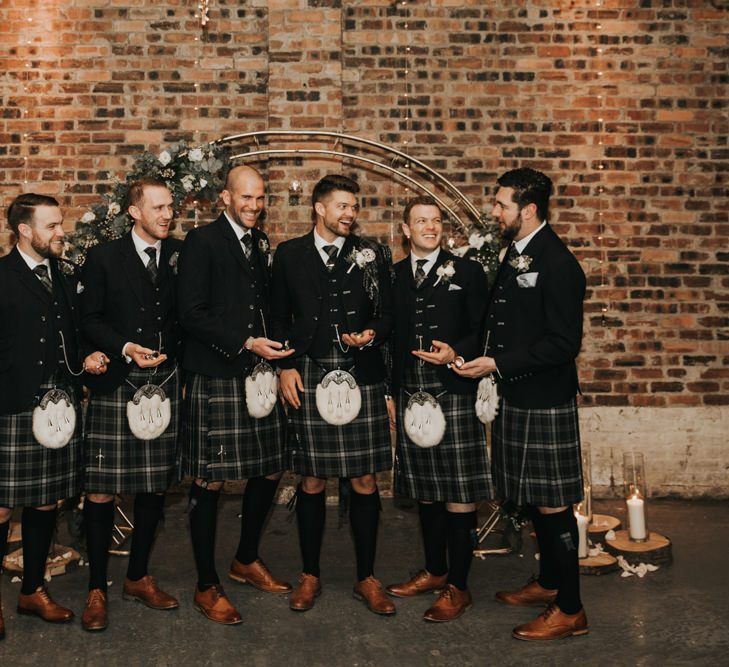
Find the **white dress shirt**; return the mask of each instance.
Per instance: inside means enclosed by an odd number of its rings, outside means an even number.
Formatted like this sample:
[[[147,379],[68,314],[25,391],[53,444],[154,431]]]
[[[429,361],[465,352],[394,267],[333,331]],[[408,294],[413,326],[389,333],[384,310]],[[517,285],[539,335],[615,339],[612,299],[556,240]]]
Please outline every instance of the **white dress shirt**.
[[[412,251],[410,254],[412,274],[414,278],[417,267],[417,260],[426,259],[426,263],[422,267],[426,277],[435,264],[440,252],[440,248],[436,248],[433,252],[423,257],[418,257]]]
[[[42,264],[46,266],[48,271],[48,277],[52,283],[52,278],[50,266],[50,261],[48,258],[44,258],[41,262],[37,261],[25,253],[16,245],[19,253],[30,269],[32,271],[38,266]]]
[[[516,249],[519,254],[522,254],[524,250],[532,238],[542,229],[546,226],[546,221],[542,222],[540,226],[528,235],[522,239],[514,243]]]
[[[341,251],[345,242],[345,237],[338,236],[332,243],[325,240],[314,230],[314,238],[315,246],[318,251],[321,258],[325,265],[326,265],[329,260],[329,256],[324,249],[325,246],[333,245],[337,247],[338,252],[337,257]]]

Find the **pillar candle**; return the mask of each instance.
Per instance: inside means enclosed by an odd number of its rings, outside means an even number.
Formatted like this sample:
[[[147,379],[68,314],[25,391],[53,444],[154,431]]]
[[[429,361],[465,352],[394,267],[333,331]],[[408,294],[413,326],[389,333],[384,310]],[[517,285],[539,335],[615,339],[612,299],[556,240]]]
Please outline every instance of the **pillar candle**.
[[[628,510],[629,520],[629,538],[636,540],[642,540],[646,539],[646,526],[644,510],[644,500],[635,496],[631,496],[626,502]]]
[[[587,517],[575,511],[575,516],[577,521],[577,525],[579,534],[578,558],[586,558],[588,555],[588,527],[589,521]]]

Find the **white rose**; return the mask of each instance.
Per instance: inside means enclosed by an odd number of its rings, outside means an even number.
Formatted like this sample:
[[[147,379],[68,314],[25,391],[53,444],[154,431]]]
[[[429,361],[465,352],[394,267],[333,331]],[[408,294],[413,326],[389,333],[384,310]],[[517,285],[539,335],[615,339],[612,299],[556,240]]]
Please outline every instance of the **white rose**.
[[[476,232],[469,235],[468,242],[471,247],[477,250],[479,250],[483,245],[486,239],[480,234]]]
[[[114,216],[118,214],[121,210],[121,208],[119,204],[115,202],[114,202],[109,205],[108,212],[108,214]]]
[[[167,151],[166,150],[161,153],[158,157],[159,162],[164,166],[165,166],[170,163],[172,159],[171,154]]]
[[[181,183],[186,192],[190,192],[194,186],[194,177],[190,175],[187,175],[181,179]]]
[[[493,237],[491,233],[489,233],[484,236],[485,243],[491,243],[493,239]]]
[[[188,156],[190,162],[200,162],[203,158],[203,154],[202,149],[196,148],[189,151]]]
[[[206,186],[208,183],[206,179],[202,178],[201,178],[199,182],[200,186],[201,189],[206,187]]]
[[[368,263],[374,261],[376,257],[375,251],[369,248],[366,248],[360,251],[364,261]]]
[[[455,269],[452,263],[444,267],[444,274],[448,277],[452,277],[455,273]]]
[[[87,223],[91,222],[95,220],[95,215],[94,213],[89,211],[84,214],[81,219],[82,224],[83,223]]]

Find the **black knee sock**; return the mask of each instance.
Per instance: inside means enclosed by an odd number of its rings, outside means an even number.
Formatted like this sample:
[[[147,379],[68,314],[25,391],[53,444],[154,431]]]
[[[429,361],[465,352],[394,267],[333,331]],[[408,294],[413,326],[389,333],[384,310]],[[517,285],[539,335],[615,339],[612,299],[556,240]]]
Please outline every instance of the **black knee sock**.
[[[2,573],[2,564],[7,551],[7,543],[9,531],[10,524],[10,520],[0,524],[0,573]]]
[[[448,582],[461,590],[467,590],[467,581],[473,554],[473,538],[477,523],[477,516],[475,511],[462,513],[448,511],[447,515],[448,527],[448,555],[449,559]]]
[[[361,581],[374,574],[374,565],[379,521],[380,503],[380,497],[377,489],[371,494],[359,494],[352,488],[350,492],[350,523],[353,534],[355,546],[357,569],[357,580]]]
[[[197,587],[201,592],[220,583],[215,566],[215,546],[217,515],[217,508],[220,490],[211,490],[204,488],[193,482],[190,489],[190,509],[189,514],[191,538],[198,576]]]
[[[134,528],[132,536],[131,549],[126,577],[132,581],[137,581],[148,574],[148,564],[157,528],[163,514],[165,496],[154,493],[136,493],[134,505]]]
[[[304,573],[319,577],[320,573],[319,561],[326,518],[326,490],[316,494],[307,494],[300,486],[297,490],[297,497],[296,510],[299,534],[299,540],[303,564],[302,568]]]
[[[44,585],[45,566],[55,526],[57,512],[55,508],[47,511],[25,507],[22,514],[22,535],[24,568],[21,592],[26,595],[34,593],[39,587]]]
[[[565,614],[575,614],[582,608],[579,586],[578,537],[577,523],[571,507],[559,513],[541,515],[541,520],[548,529],[551,540],[552,550],[555,558],[558,575],[558,592],[556,600],[557,605]]]
[[[559,573],[558,568],[558,561],[555,555],[551,536],[542,519],[543,516],[536,507],[532,507],[532,522],[535,530],[539,551],[539,573],[538,582],[544,589],[554,590],[558,588]]]
[[[265,477],[255,477],[248,480],[245,489],[242,502],[242,515],[240,539],[236,555],[236,561],[246,565],[252,563],[259,557],[258,550],[261,534],[276,493],[278,486],[279,480],[271,480]]]
[[[441,502],[433,503],[419,503],[419,513],[425,556],[425,569],[434,576],[442,576],[448,572],[447,560],[448,521],[445,503]]]
[[[106,592],[107,586],[107,578],[108,554],[114,523],[115,504],[113,500],[105,503],[98,503],[90,501],[88,497],[84,500],[84,522],[87,546],[87,556],[89,564],[89,590],[98,589]]]

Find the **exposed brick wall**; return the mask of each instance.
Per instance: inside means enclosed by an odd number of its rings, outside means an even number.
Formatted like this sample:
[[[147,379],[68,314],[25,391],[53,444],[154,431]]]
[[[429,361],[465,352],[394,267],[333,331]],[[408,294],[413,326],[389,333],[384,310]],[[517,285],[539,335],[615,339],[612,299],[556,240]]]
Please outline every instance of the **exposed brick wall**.
[[[0,178],[3,183],[2,207],[22,188],[61,196],[70,225],[137,153],[183,139],[206,141],[249,130],[313,128],[347,132],[406,149],[453,180],[479,207],[487,209],[498,172],[525,164],[549,172],[558,188],[551,221],[582,262],[589,279],[585,340],[580,368],[586,406],[729,406],[729,258],[728,165],[729,10],[724,2],[598,0],[553,2],[438,0],[408,2],[336,0],[211,0],[210,25],[201,45],[195,2],[167,1],[14,0],[0,2],[0,80],[3,110],[0,119]],[[324,171],[341,168],[335,160],[272,159],[267,166],[271,199],[268,227],[275,241],[308,228],[310,186]],[[385,176],[366,172],[351,163],[343,171],[357,175],[362,185],[366,230],[399,248],[398,209],[408,191]],[[299,205],[289,205],[287,186],[294,177],[305,183]],[[0,244],[7,250],[11,235],[0,225]]]

